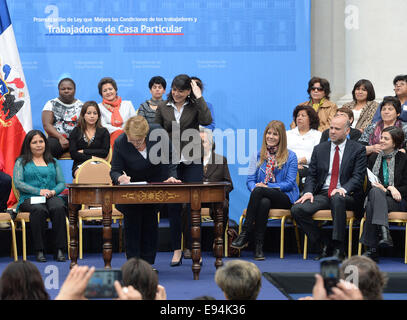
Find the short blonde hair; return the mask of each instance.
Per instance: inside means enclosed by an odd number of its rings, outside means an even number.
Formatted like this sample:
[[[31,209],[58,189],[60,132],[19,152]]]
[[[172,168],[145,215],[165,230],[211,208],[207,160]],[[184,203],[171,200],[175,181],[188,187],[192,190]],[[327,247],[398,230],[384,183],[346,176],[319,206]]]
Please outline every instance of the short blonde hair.
[[[261,273],[258,267],[253,263],[246,261],[237,259],[228,261],[224,266],[218,269],[215,274],[215,282],[225,294],[228,300],[256,300],[261,288]]]
[[[149,131],[149,126],[147,120],[142,116],[137,115],[128,119],[124,127],[124,131],[128,137],[134,138],[141,137],[146,137]]]

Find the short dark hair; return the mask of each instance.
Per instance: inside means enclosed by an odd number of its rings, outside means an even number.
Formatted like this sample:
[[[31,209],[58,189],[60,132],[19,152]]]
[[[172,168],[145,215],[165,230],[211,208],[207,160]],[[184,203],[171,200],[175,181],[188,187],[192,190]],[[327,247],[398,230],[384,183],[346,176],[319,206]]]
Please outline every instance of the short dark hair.
[[[371,259],[367,257],[363,256],[353,256],[343,262],[340,268],[340,275],[341,279],[346,279],[348,271],[347,266],[353,266],[357,267],[358,271],[358,286],[365,300],[383,300],[382,293],[384,288],[387,282],[387,278],[386,274],[381,271],[375,262]]]
[[[30,146],[30,144],[34,136],[38,135],[44,140],[45,144],[45,150],[43,156],[44,160],[47,164],[52,162],[53,163],[55,162],[50,151],[48,141],[45,135],[42,131],[33,129],[35,130],[30,130],[26,135],[23,141],[20,154],[19,156],[22,160],[22,165],[24,166],[25,165],[32,160],[32,154]]]
[[[395,86],[398,81],[403,81],[407,82],[407,75],[397,75],[393,80],[393,85]]]
[[[354,115],[352,110],[348,107],[342,107],[337,109],[336,113],[341,112],[347,114],[347,115],[349,118],[350,121],[352,118],[352,123],[354,119]]]
[[[156,296],[157,289],[158,283],[158,278],[157,273],[153,270],[151,265],[142,259],[133,257],[126,262],[121,268],[122,272],[122,279],[124,287],[130,285],[140,292],[143,300],[154,300]]]
[[[367,101],[373,101],[375,98],[375,91],[373,85],[370,80],[364,79],[362,79],[356,82],[352,91],[352,96],[354,101],[356,101],[355,91],[356,91],[359,87],[364,86],[368,94],[367,95]]]
[[[318,77],[313,77],[309,80],[308,84],[308,88],[307,91],[309,95],[310,99],[311,97],[311,89],[314,85],[316,83],[320,83],[320,84],[324,91],[326,99],[330,100],[329,99],[329,94],[331,93],[330,86],[329,82],[326,79]]]
[[[395,149],[399,149],[403,147],[403,145],[405,137],[403,130],[401,128],[394,126],[389,126],[391,127],[387,127],[382,130],[382,135],[384,132],[388,132],[390,135],[395,145]]]
[[[297,125],[296,120],[297,117],[299,112],[303,110],[305,110],[309,118],[309,123],[310,129],[313,129],[318,130],[319,124],[320,123],[319,118],[317,113],[313,108],[312,106],[306,105],[299,105],[294,109],[293,114],[293,119],[296,125]]]
[[[380,105],[380,112],[384,106],[389,104],[393,106],[396,110],[396,111],[397,114],[401,114],[401,105],[400,100],[396,97],[391,96],[387,96],[383,98],[383,100]]]
[[[117,84],[115,80],[113,78],[109,77],[105,77],[101,79],[98,84],[98,90],[100,95],[102,96],[102,89],[103,85],[110,83],[116,91],[117,93],[118,89]]]
[[[149,85],[149,87],[150,91],[154,84],[158,84],[162,85],[163,88],[166,89],[166,81],[163,77],[159,76],[155,76],[151,78],[148,85]]]
[[[76,85],[74,81],[70,78],[67,77],[62,79],[58,82],[58,90],[59,88],[62,83],[63,82],[68,81],[66,82],[71,82],[73,85],[74,89],[76,89]]]
[[[184,74],[181,74],[176,76],[173,80],[171,85],[171,89],[175,88],[179,90],[191,90],[190,97],[192,100],[196,100],[192,90],[191,83],[191,79],[188,75]],[[172,96],[172,89],[168,94],[168,101],[173,102],[174,100]]]

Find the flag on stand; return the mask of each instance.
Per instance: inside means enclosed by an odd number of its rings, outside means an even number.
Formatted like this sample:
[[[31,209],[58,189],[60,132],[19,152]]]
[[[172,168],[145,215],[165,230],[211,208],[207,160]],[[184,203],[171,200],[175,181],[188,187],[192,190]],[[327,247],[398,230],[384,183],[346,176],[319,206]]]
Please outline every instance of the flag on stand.
[[[7,5],[6,0],[0,0],[0,151],[4,160],[4,171],[12,177],[15,160],[20,153],[22,143],[27,132],[32,129],[32,121],[30,99],[23,72]],[[16,201],[12,192],[8,202],[8,207],[12,206]]]

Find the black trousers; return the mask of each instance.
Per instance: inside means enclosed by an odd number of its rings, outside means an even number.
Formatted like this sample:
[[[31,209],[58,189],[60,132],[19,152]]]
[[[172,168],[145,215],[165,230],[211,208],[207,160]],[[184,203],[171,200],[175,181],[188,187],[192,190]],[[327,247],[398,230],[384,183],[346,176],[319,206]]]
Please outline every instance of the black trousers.
[[[360,242],[369,247],[377,247],[379,239],[378,228],[380,226],[384,226],[388,227],[388,213],[391,211],[405,211],[405,204],[404,200],[398,202],[393,199],[391,195],[386,195],[386,193],[380,189],[376,187],[372,187],[368,194],[368,200],[366,206],[366,219],[362,235]]]
[[[40,204],[30,204],[30,198],[25,200],[19,207],[19,211],[30,212],[30,223],[32,234],[33,246],[35,251],[44,251],[45,249],[46,218],[50,218],[52,223],[52,229],[54,245],[55,249],[61,249],[65,250],[67,242],[66,235],[66,223],[67,209],[64,201],[59,197],[55,196],[46,200],[46,203]]]
[[[0,171],[0,212],[5,212],[7,209],[7,204],[10,194],[12,186],[12,179],[9,175],[5,173]]]
[[[275,189],[263,187],[257,187],[251,192],[246,214],[246,218],[242,228],[250,233],[254,230],[256,241],[263,241],[265,232],[267,227],[268,215],[270,209],[291,209],[291,203],[289,197],[282,191]]]
[[[60,158],[63,153],[69,150],[69,148],[65,149],[63,149],[58,139],[54,137],[48,137],[48,139],[47,140],[49,145],[50,151],[53,157],[58,158],[56,159]]]
[[[124,216],[124,224],[126,248],[126,253],[127,259],[134,257],[140,258],[151,264],[154,264],[157,250],[158,234],[158,221],[156,205],[132,204],[126,205],[116,205],[116,207]]]
[[[353,210],[355,206],[355,199],[351,196],[347,195],[343,196],[336,194],[330,198],[328,196],[327,189],[314,196],[314,200],[312,204],[309,200],[302,204],[300,203],[293,205],[291,209],[291,213],[298,225],[306,234],[310,240],[310,242],[317,243],[322,242],[329,245],[330,239],[325,238],[321,238],[321,234],[320,230],[312,217],[318,210],[331,210],[333,221],[333,226],[332,239],[340,243],[340,248],[343,249],[343,244],[345,239],[346,225],[346,210]]]
[[[168,214],[170,225],[171,240],[171,244],[172,250],[179,250],[181,247],[181,238],[183,226],[182,223],[182,204],[168,204]],[[179,163],[177,170],[178,178],[183,182],[203,182],[203,168],[202,164],[197,164],[193,163],[189,164]],[[191,223],[190,205],[186,204],[186,214],[190,218],[186,219],[186,224],[185,228],[189,232],[183,236],[188,238],[188,243],[192,243],[190,231]]]

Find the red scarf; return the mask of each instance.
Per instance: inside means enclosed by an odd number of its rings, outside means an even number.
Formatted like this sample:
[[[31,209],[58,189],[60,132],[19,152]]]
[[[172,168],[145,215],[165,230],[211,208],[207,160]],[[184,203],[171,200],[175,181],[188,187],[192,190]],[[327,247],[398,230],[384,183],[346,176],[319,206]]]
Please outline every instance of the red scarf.
[[[267,184],[270,180],[270,182],[274,183],[275,181],[274,171],[276,166],[276,154],[278,150],[278,146],[274,146],[276,147],[268,147],[267,149],[267,153],[266,176],[264,182],[264,184]]]
[[[121,97],[117,96],[116,100],[113,101],[113,102],[103,99],[103,105],[112,113],[111,122],[112,126],[118,127],[122,127],[123,123],[123,120],[121,116],[119,111],[122,100]]]

